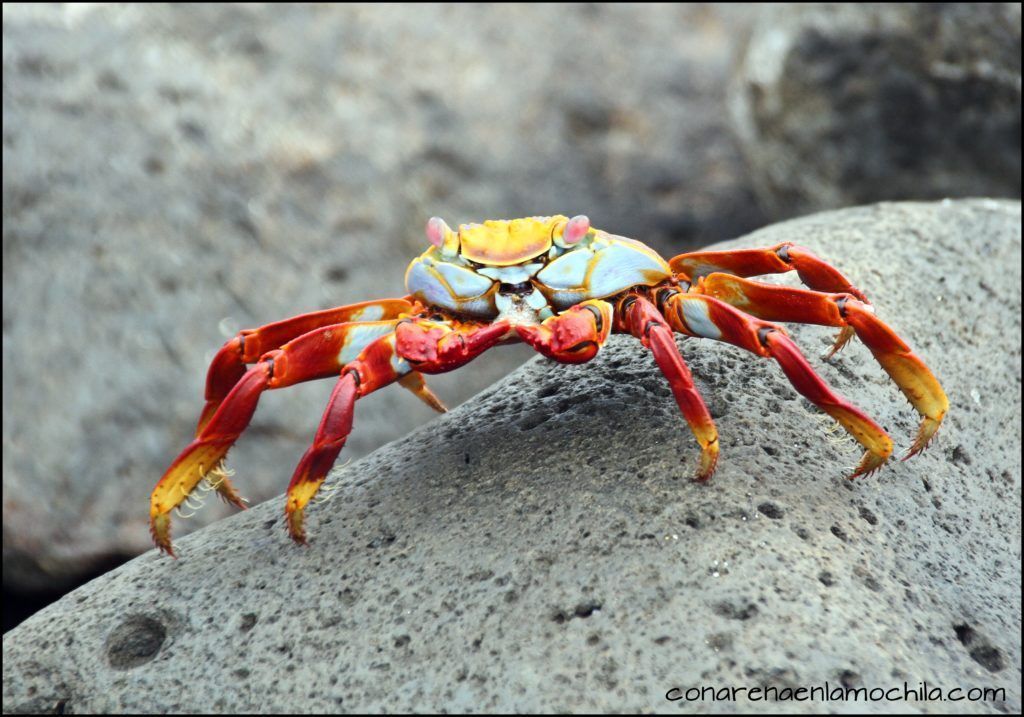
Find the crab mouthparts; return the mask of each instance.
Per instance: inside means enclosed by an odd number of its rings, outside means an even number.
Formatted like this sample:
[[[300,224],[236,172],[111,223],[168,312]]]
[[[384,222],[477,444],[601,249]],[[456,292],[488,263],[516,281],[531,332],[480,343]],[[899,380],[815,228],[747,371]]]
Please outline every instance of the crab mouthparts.
[[[530,295],[533,291],[533,285],[529,280],[515,284],[505,283],[500,284],[498,292],[503,295],[510,295],[525,296]]]

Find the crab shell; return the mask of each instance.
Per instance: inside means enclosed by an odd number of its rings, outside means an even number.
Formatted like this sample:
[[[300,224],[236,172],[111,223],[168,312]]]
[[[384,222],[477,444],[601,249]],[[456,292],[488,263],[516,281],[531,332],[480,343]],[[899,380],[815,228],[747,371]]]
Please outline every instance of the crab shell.
[[[668,263],[642,242],[590,228],[585,218],[570,219],[559,216],[494,221],[460,226],[456,233],[439,220],[433,220],[427,229],[437,242],[409,265],[405,278],[408,292],[425,303],[474,318],[493,319],[502,313],[501,294],[518,293],[543,318],[586,300],[612,296],[635,286],[653,286],[673,276]]]

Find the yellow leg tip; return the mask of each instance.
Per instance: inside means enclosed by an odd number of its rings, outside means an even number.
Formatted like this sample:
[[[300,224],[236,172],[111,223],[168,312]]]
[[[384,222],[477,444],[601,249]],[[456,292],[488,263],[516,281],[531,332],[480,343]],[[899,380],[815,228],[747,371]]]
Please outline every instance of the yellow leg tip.
[[[870,451],[865,452],[861,460],[854,473],[848,477],[851,480],[860,476],[867,477],[881,468],[888,460],[891,453],[891,447],[890,451],[885,453],[874,453]]]
[[[717,438],[703,448],[700,460],[700,465],[694,480],[700,482],[706,482],[711,478],[716,469],[719,455],[719,443]]]
[[[286,511],[286,519],[289,536],[296,544],[303,545],[308,545],[307,537],[304,524],[304,508],[298,508],[292,510],[290,506]]]
[[[303,545],[307,545],[307,537],[304,524],[304,510],[311,499],[315,496],[324,481],[324,477],[317,480],[307,480],[301,481],[290,488],[285,511],[289,535],[294,542]]]
[[[176,557],[174,552],[170,534],[170,526],[171,522],[169,514],[165,513],[159,513],[155,514],[151,514],[150,523],[150,531],[153,539],[158,549],[172,557]]]
[[[909,452],[901,459],[904,461],[918,454],[926,448],[932,441],[942,422],[941,416],[937,419],[925,416],[922,420],[915,440]]]

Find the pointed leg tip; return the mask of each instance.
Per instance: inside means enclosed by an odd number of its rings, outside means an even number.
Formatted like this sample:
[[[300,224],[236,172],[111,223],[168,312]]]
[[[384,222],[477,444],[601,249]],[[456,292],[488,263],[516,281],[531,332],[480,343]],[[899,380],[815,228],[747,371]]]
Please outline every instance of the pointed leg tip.
[[[169,514],[163,513],[160,514],[152,515],[150,521],[150,530],[151,536],[155,544],[159,551],[173,558],[177,558],[171,540],[170,525],[171,523]]]
[[[876,454],[869,451],[864,454],[859,464],[853,473],[848,476],[849,480],[853,480],[859,477],[867,478],[881,470],[888,461],[891,454],[891,452],[882,454]]]
[[[288,533],[290,538],[295,544],[300,545],[307,546],[308,542],[304,522],[304,508],[292,508],[290,505],[286,510],[286,521]]]
[[[822,360],[829,361],[847,346],[852,337],[856,334],[852,327],[846,326],[840,331],[829,350],[822,354]]]
[[[704,483],[709,482],[717,467],[719,451],[717,439],[702,450],[698,471],[694,477],[695,482]]]
[[[912,447],[905,455],[900,458],[900,462],[905,462],[921,454],[930,445],[930,441],[920,445],[916,443]]]
[[[311,500],[315,497],[326,477],[326,470],[321,471],[315,469],[311,471],[306,463],[308,457],[308,453],[297,468],[288,492],[285,510],[285,518],[289,534],[292,540],[298,544],[306,544],[305,515],[305,510]],[[308,478],[310,474],[318,476],[314,478]]]
[[[224,502],[235,507],[240,510],[247,510],[249,506],[247,500],[239,496],[232,498],[227,497],[222,495],[221,497]]]
[[[234,506],[240,510],[248,510],[248,500],[243,497],[229,484],[226,486],[222,485],[217,487],[217,492],[220,498],[226,503]]]
[[[942,417],[936,419],[925,416],[922,420],[918,433],[913,444],[908,452],[900,461],[906,461],[924,451],[933,441],[942,422]]]

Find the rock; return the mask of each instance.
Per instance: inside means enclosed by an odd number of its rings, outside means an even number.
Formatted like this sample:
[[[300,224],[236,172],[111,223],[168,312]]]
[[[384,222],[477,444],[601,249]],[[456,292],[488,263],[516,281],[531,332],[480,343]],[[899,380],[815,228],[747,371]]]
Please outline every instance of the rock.
[[[976,196],[1021,197],[1021,11],[1019,3],[955,4],[905,4],[775,5],[766,8],[756,25],[729,92],[733,119],[762,205],[776,218],[879,200]]]
[[[589,365],[566,367],[536,358],[469,403],[335,473],[333,500],[311,511],[312,546],[303,550],[287,542],[281,523],[281,497],[179,540],[179,561],[150,552],[68,595],[3,636],[3,711],[146,712],[654,711],[675,707],[664,698],[669,689],[702,686],[920,686],[1004,688],[1004,701],[961,704],[965,710],[1019,712],[1021,651],[1020,202],[974,201],[885,204],[823,214],[772,226],[719,248],[799,241],[837,264],[873,298],[878,310],[930,364],[950,395],[952,408],[934,447],[910,462],[895,462],[871,479],[844,479],[858,451],[830,440],[822,422],[771,363],[714,342],[680,342],[719,428],[723,444],[719,471],[708,485],[693,483],[696,447],[649,355],[631,338],[617,337]],[[862,345],[853,344],[830,365],[814,359],[825,378],[889,429],[901,450],[908,448],[917,418]],[[830,330],[795,326],[791,334],[812,357],[829,346]],[[819,711],[818,702],[787,702],[791,710]],[[742,699],[729,708],[755,710],[759,704]]]
[[[4,8],[4,360],[3,553],[5,586],[42,587],[72,580],[107,560],[148,550],[144,513],[148,492],[190,435],[199,410],[206,366],[221,343],[238,330],[319,308],[402,293],[404,267],[426,246],[422,226],[433,213],[456,222],[553,212],[589,213],[595,224],[650,241],[669,254],[762,224],[726,121],[724,89],[733,43],[719,10],[695,7],[460,7],[152,6],[25,6]],[[315,431],[331,386],[317,383],[270,394],[232,459],[247,497],[260,501],[280,492]],[[400,390],[370,398],[346,450],[357,457],[433,418],[431,411]],[[490,355],[472,370],[434,381],[437,392],[454,406],[529,357],[523,349]],[[197,527],[226,513],[211,507],[190,524]],[[744,15],[729,14],[729,28],[743,27]]]

